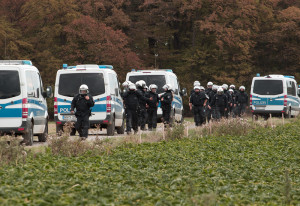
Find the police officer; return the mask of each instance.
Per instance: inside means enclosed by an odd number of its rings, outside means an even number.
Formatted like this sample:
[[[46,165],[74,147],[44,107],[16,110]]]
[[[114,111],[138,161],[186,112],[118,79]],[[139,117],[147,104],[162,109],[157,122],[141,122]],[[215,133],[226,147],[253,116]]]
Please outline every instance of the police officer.
[[[219,87],[217,91],[217,93],[213,98],[210,106],[216,108],[212,111],[214,111],[213,117],[215,120],[219,120],[221,118],[225,116],[225,112],[227,109],[228,102],[227,97],[224,93],[224,91],[222,87]]]
[[[223,84],[222,86],[224,95],[226,95],[227,99],[227,103],[228,102],[226,106],[227,110],[226,108],[225,115],[225,117],[228,118],[229,116],[229,110],[230,106],[232,103],[232,99],[230,93],[228,91],[228,86],[227,84]]]
[[[123,89],[122,96],[125,92],[129,91],[129,85],[133,83],[130,81],[126,81],[122,83]]]
[[[151,98],[152,96],[152,100],[148,103],[148,130],[151,131],[152,131],[153,128],[155,130],[157,126],[157,110],[159,102],[159,97],[157,93],[156,94],[157,88],[158,87],[154,84],[151,84],[149,87],[150,92],[149,90],[147,97]]]
[[[193,85],[194,87],[197,86],[201,86],[200,82],[196,80],[196,82],[195,80]],[[195,92],[193,88],[190,93],[190,96]]]
[[[164,91],[165,91],[160,98],[161,102],[161,106],[163,113],[163,121],[166,127],[168,123],[169,125],[170,123],[170,119],[171,107],[173,99],[173,96],[172,89],[171,85],[167,84],[163,86]]]
[[[240,91],[236,97],[235,105],[237,108],[238,112],[238,116],[241,117],[243,114],[244,116],[245,111],[248,106],[247,107],[248,103],[248,96],[246,92],[245,91],[245,87],[243,86],[242,85],[239,89]]]
[[[127,134],[131,134],[131,129],[133,129],[135,133],[138,131],[138,114],[140,98],[141,99],[145,101],[149,101],[153,99],[149,99],[145,97],[139,92],[137,92],[135,83],[134,85],[132,82],[129,86],[129,91],[125,92],[123,96],[124,101],[125,105],[126,119],[126,130]]]
[[[228,91],[231,97],[232,101],[231,105],[230,103],[229,111],[229,115],[233,117],[234,117],[233,112],[234,104],[233,100],[234,102],[234,91],[231,89],[228,90]]]
[[[213,107],[212,104],[212,100],[217,93],[217,91],[219,87],[215,84],[212,86],[212,96],[210,101],[209,102],[208,108],[211,110],[211,114],[213,119],[216,119],[216,109],[215,104]]]
[[[90,108],[94,106],[94,102],[93,97],[89,94],[89,90],[87,85],[84,84],[80,86],[79,90],[79,94],[74,97],[71,104],[71,113],[75,114],[77,121],[75,124],[75,128],[79,133],[79,134],[82,139],[86,139],[88,136],[88,130],[90,125],[89,120],[90,115],[91,117],[91,112]],[[74,112],[75,110],[76,108],[76,112]]]
[[[208,98],[204,91],[201,92],[200,90],[203,89],[199,86],[195,86],[194,89],[194,93],[191,95],[190,100],[189,107],[190,105],[190,110],[194,109],[194,118],[195,124],[196,126],[200,126],[204,123],[205,119],[205,114],[204,112]]]
[[[235,85],[231,84],[233,85],[230,85],[230,89],[234,90],[233,91],[232,98],[232,104],[233,102],[232,109],[232,116],[235,118],[238,114],[238,110],[236,106],[234,106],[234,104],[236,101],[236,96],[237,96],[239,92],[235,89]]]
[[[213,85],[213,83],[212,82],[208,82],[207,84],[207,88],[205,92],[208,97],[208,101],[206,109],[206,116],[208,123],[211,119],[212,113],[212,109],[208,107],[210,104],[212,100],[212,99],[214,96],[215,95],[212,89]]]
[[[147,104],[146,100],[142,98],[139,98],[139,108],[138,112],[139,120],[139,125],[141,128],[141,130],[145,130],[145,126],[147,121],[148,114],[147,112],[147,108],[146,104]],[[138,92],[140,96],[146,97],[145,87],[146,85],[145,81],[141,80],[136,82],[137,92]]]

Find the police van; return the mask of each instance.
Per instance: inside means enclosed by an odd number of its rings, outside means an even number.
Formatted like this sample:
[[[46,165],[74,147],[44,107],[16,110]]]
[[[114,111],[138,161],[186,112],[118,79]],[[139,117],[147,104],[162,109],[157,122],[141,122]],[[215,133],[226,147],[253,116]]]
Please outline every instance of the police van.
[[[176,74],[170,69],[159,69],[155,70],[132,70],[131,72],[127,73],[126,80],[135,83],[140,80],[144,80],[145,81],[147,86],[151,85],[149,84],[154,84],[158,86],[157,93],[158,93],[160,97],[164,92],[165,91],[161,88],[166,84],[170,84],[172,86],[173,94],[173,100],[172,105],[171,116],[170,121],[172,122],[176,121],[177,122],[183,122],[184,117],[183,116],[184,111],[183,107],[183,103],[182,96],[186,96],[186,90],[185,88],[181,90],[180,87]],[[161,102],[159,102],[157,113],[158,122],[161,122],[162,112],[161,106]]]
[[[120,92],[119,83],[116,72],[113,70],[113,66],[107,65],[94,65],[90,64],[73,66],[69,66],[64,64],[62,69],[57,71],[55,86],[54,105],[54,116],[56,123],[56,132],[63,130],[63,127],[66,122],[76,122],[76,117],[70,114],[71,103],[75,95],[79,93],[79,87],[83,84],[88,85],[90,95],[94,97],[95,104],[91,111],[92,115],[90,118],[90,124],[93,129],[98,125],[102,128],[107,128],[107,135],[114,135],[116,129],[118,134],[124,134],[124,114],[123,103]]]
[[[48,121],[49,117],[48,114],[46,98],[51,97],[52,93],[51,87],[47,87],[46,92],[44,90],[40,74],[37,68],[33,66],[31,61],[27,60],[0,60],[0,134],[11,134],[22,135],[26,144],[31,146],[33,143],[33,136],[37,135],[40,142],[45,142],[48,134]]]
[[[274,116],[281,116],[283,113],[285,117],[289,118],[292,116],[297,116],[300,111],[300,100],[299,96],[300,94],[297,88],[297,83],[293,76],[275,75],[269,75],[262,77],[258,76],[253,78],[251,87],[250,100],[250,104],[253,114],[257,116],[258,115],[264,116],[266,119],[271,113],[273,117]]]

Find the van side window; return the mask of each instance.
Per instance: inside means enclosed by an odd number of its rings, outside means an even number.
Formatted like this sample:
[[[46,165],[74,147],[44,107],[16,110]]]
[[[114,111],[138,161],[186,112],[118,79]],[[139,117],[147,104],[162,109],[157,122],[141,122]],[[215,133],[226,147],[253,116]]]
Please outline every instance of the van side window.
[[[176,78],[172,76],[170,76],[171,85],[173,86],[174,92],[174,93],[178,95],[178,83]]]
[[[41,89],[39,76],[37,72],[33,71],[31,73],[34,89],[35,93],[35,97],[38,98],[40,97]]]
[[[294,82],[291,81],[287,81],[287,94],[289,95],[296,96],[296,88]]]
[[[118,87],[118,82],[116,76],[113,74],[109,74],[109,85],[111,93],[112,94],[117,96],[119,95],[118,92],[119,94]]]
[[[39,81],[40,83],[41,93],[45,92],[44,91],[43,85],[42,81],[41,76],[38,72]]]
[[[35,95],[34,87],[32,79],[31,71],[26,71],[25,73],[26,77],[27,89],[27,93],[28,97],[34,97]]]

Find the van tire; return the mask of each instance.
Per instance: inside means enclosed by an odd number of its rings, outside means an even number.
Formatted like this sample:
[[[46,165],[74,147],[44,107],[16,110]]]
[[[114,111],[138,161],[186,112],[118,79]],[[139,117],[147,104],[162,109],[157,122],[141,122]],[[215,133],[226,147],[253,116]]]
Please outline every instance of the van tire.
[[[121,127],[117,127],[117,133],[120,134],[124,134],[125,130],[125,119],[123,116],[123,121]]]
[[[38,135],[38,138],[39,142],[46,142],[47,141],[48,131],[48,121],[46,121],[44,133]]]
[[[56,134],[59,136],[61,136],[62,132],[63,134],[63,129],[62,125],[56,124]]]
[[[180,114],[182,114],[180,122],[180,124],[183,124],[184,122],[184,111],[182,109],[182,113]]]
[[[23,135],[23,143],[25,143],[25,145],[29,146],[33,145],[33,125],[31,121],[28,125],[28,131],[24,134]]]
[[[285,118],[290,119],[291,117],[291,110],[290,107],[287,114],[285,114]]]
[[[115,130],[115,119],[113,116],[112,121],[112,123],[107,125],[107,135],[110,136],[114,136]]]
[[[170,119],[170,124],[169,122],[170,127],[173,127],[175,122],[175,110],[173,109],[171,110]]]

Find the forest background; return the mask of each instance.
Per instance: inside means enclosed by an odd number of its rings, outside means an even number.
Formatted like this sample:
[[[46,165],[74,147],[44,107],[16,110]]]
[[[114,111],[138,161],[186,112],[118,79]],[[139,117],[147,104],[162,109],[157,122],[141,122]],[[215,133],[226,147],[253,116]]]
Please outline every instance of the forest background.
[[[192,90],[192,81],[199,80],[204,86],[209,81],[219,84],[226,84],[244,85],[249,89],[252,78],[257,73],[264,74],[279,74],[294,75],[299,82],[300,78],[300,1],[296,0],[0,0],[0,59],[30,59],[40,71],[45,85],[54,85],[56,72],[65,63],[72,65],[88,63],[113,65],[119,76],[121,82],[125,80],[126,73],[134,69],[154,68],[156,63],[156,68],[172,69],[177,75],[182,86]]]

